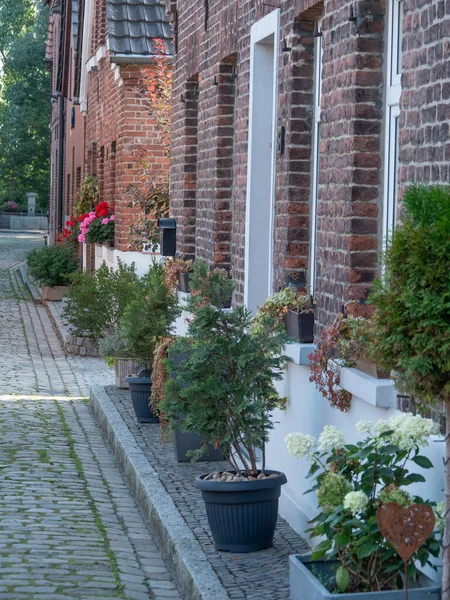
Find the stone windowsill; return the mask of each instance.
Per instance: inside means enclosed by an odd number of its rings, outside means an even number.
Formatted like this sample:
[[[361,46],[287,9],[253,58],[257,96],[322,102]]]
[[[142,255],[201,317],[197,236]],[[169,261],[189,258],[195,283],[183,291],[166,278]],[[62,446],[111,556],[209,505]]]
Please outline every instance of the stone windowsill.
[[[290,343],[285,346],[284,350],[284,354],[290,358],[291,358],[293,364],[299,365],[310,366],[310,361],[308,357],[310,353],[314,351],[315,347],[313,343],[306,344],[302,343]]]
[[[378,379],[355,368],[340,367],[340,386],[345,390],[371,405],[376,407],[389,409],[395,407],[396,397],[394,382],[389,379]]]

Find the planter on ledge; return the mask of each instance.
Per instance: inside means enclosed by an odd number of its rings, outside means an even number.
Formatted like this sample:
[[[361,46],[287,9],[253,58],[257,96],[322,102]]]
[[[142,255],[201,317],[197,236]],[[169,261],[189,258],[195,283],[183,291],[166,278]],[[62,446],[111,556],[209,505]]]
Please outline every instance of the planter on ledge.
[[[149,405],[150,399],[152,382],[146,371],[142,371],[137,377],[127,377],[127,381],[129,386],[133,406],[138,423],[159,423],[159,417],[154,414]]]
[[[394,600],[405,600],[405,590],[396,590],[376,592],[342,593],[332,593],[321,582],[330,579],[334,579],[334,573],[333,569],[338,563],[334,561],[317,560],[313,561],[309,555],[291,555],[290,560],[290,600],[339,600]],[[409,600],[441,600],[440,586],[426,576],[421,574],[418,582],[410,582]]]
[[[127,380],[127,378],[131,376],[131,374],[141,371],[142,367],[133,359],[121,358],[115,358],[114,364],[115,374],[115,385],[120,389],[128,389],[129,387]]]
[[[368,359],[364,358],[356,360],[355,368],[377,379],[390,379],[390,373],[382,369]]]
[[[276,477],[258,480],[235,482],[224,482],[204,479],[207,475],[198,476],[194,485],[201,490],[206,509],[208,521],[215,544],[217,550],[227,551],[237,553],[245,553],[265,549],[272,546],[278,513],[278,503],[281,492],[281,485],[287,482],[286,476],[280,472],[265,470],[267,475],[276,474]],[[313,600],[306,595],[303,599]]]
[[[46,286],[42,288],[42,302],[51,301],[62,301],[63,297],[67,294],[69,287],[67,286]]]
[[[183,272],[178,274],[178,288],[180,292],[189,293],[190,293],[190,289],[189,285],[191,272]]]
[[[314,339],[314,313],[299,313],[295,311],[289,310],[285,317],[286,331],[289,336],[298,340],[302,343],[313,343]]]
[[[184,432],[177,428],[175,428],[173,432],[172,436],[177,462],[190,462],[191,458],[187,455],[187,451],[200,449],[202,445],[202,437],[196,433]],[[213,445],[209,444],[207,454],[198,459],[198,461],[218,461],[223,460],[222,452],[214,447]]]

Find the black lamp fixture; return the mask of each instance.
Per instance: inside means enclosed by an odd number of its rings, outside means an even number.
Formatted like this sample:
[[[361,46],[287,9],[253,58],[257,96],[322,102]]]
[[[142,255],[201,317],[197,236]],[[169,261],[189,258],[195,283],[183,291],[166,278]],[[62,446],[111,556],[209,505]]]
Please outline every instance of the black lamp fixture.
[[[180,96],[180,101],[181,103],[185,103],[185,100],[184,95],[182,92]]]
[[[355,4],[350,5],[348,21],[354,23],[356,27],[356,32],[358,36],[360,32],[360,27],[363,23],[367,32],[369,29],[369,23],[374,20],[374,16],[370,8],[366,11],[364,15],[360,15],[357,1]]]
[[[283,40],[282,52],[284,53],[291,52],[292,48],[287,45],[287,41],[285,37]]]
[[[214,74],[213,84],[214,86],[218,86],[219,84],[217,78],[216,74],[215,76]]]

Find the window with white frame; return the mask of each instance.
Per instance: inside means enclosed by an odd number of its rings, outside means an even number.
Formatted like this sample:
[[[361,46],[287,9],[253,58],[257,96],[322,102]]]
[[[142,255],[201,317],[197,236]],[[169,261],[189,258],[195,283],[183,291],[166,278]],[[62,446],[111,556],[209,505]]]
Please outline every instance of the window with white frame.
[[[320,145],[321,110],[323,53],[321,29],[322,20],[319,20],[316,30],[317,34],[314,40],[314,102],[313,113],[312,150],[311,163],[312,167],[311,188],[311,218],[310,222],[311,230],[310,243],[311,241],[310,258],[310,290],[312,294],[315,292],[316,281],[317,241],[317,225],[318,203],[319,179]]]
[[[402,62],[402,35],[403,13],[403,0],[389,0],[387,7],[387,56],[385,110],[385,140],[384,163],[384,191],[383,214],[383,247],[385,247],[390,234],[395,227],[398,203],[398,183],[397,179],[398,163],[398,147]]]

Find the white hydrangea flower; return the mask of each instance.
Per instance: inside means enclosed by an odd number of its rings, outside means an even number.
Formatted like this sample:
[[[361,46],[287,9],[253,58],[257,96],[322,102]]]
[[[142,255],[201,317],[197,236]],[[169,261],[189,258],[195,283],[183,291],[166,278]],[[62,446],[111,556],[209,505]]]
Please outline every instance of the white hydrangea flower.
[[[319,451],[324,452],[329,451],[336,448],[342,448],[345,444],[345,439],[343,434],[336,427],[331,425],[326,425],[323,430],[319,437]]]
[[[392,443],[398,446],[402,450],[408,451],[413,449],[417,446],[422,447],[429,445],[429,438],[433,435],[438,435],[440,431],[439,425],[430,419],[425,418],[419,415],[414,415],[411,413],[407,413],[393,417],[385,421],[378,421],[376,425],[376,434],[378,436],[387,431],[392,431],[392,434],[383,438],[386,443]]]
[[[374,425],[371,421],[363,420],[364,421],[360,421],[356,424],[356,428],[361,434],[371,433]]]
[[[349,511],[354,515],[365,510],[369,502],[368,497],[361,491],[354,491],[346,494],[343,503],[344,508]]]
[[[315,448],[317,444],[316,439],[312,436],[307,434],[297,433],[290,433],[285,438],[285,442],[289,453],[295,458],[301,458],[310,455]]]

